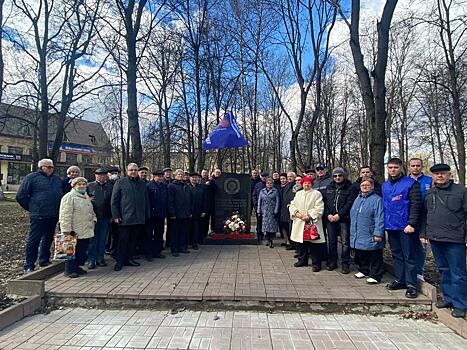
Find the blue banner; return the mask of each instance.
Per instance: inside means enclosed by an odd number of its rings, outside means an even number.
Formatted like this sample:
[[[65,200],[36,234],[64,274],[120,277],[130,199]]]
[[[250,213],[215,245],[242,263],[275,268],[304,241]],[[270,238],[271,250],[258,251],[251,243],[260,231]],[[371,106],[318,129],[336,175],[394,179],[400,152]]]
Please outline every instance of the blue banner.
[[[234,116],[231,112],[227,112],[224,117],[220,122],[218,126],[213,130],[203,144],[204,149],[209,150],[209,149],[230,148],[238,148],[246,146],[248,144],[243,135],[241,134]]]

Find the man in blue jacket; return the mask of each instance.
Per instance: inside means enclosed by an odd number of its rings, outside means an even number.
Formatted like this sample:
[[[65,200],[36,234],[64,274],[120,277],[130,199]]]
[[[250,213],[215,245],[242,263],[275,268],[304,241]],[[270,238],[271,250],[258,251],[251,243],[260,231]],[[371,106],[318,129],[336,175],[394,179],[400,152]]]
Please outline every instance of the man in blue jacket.
[[[150,218],[147,225],[146,245],[147,250],[146,255],[147,259],[156,258],[161,259],[166,257],[162,254],[163,244],[163,237],[165,225],[165,220],[167,216],[168,200],[168,189],[166,184],[164,181],[164,171],[153,171],[153,180],[148,183],[147,186],[149,198],[150,210]]]
[[[52,159],[43,159],[38,162],[38,171],[27,175],[22,182],[17,194],[16,199],[20,206],[29,212],[30,218],[30,230],[25,251],[25,260],[24,269],[25,273],[34,271],[39,249],[39,265],[42,267],[49,265],[50,251],[59,214],[60,201],[63,195],[62,180],[56,175],[54,175],[54,165]]]
[[[411,158],[409,161],[409,176],[415,180],[420,183],[420,187],[422,196],[422,204],[425,198],[427,191],[431,188],[432,184],[432,177],[425,175],[422,171],[423,165],[423,161],[419,158]],[[417,276],[420,280],[424,280],[424,268],[426,256],[426,243],[419,241],[417,244]]]
[[[422,198],[420,188],[420,184],[415,180],[407,176],[403,176],[403,162],[398,158],[391,158],[387,165],[389,180],[384,183],[382,187],[384,210],[384,219],[385,229],[388,233],[388,237],[394,262],[395,280],[385,287],[390,290],[407,289],[405,294],[407,298],[417,298],[417,282],[416,249],[419,238],[417,230],[419,225],[419,221],[422,204]]]

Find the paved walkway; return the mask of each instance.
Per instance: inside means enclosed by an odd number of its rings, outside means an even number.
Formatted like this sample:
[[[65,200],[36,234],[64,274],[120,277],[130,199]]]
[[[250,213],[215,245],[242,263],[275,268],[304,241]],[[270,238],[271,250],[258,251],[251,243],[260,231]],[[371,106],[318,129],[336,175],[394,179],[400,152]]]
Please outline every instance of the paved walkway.
[[[75,279],[66,278],[62,274],[46,281],[46,292],[51,295],[65,297],[115,298],[169,300],[232,300],[277,301],[334,303],[411,304],[431,304],[427,297],[421,295],[416,299],[404,298],[404,291],[386,291],[385,284],[392,279],[386,275],[381,285],[371,286],[364,281],[354,278],[355,271],[348,275],[341,274],[339,269],[332,272],[325,270],[313,274],[310,267],[294,268],[294,252],[279,248],[270,249],[265,246],[243,246],[202,246],[199,251],[192,251],[177,258],[171,256],[151,262],[140,259],[141,267],[126,267],[120,272],[113,272],[113,262],[104,268],[96,268],[83,277]]]
[[[62,350],[135,349],[281,349],[285,350],[300,349],[308,350],[317,349],[450,349],[454,350],[467,349],[467,340],[458,336],[442,324],[435,324],[428,321],[401,319],[397,316],[376,317],[359,315],[324,315],[281,313],[276,314],[249,312],[195,312],[185,311],[173,315],[168,311],[142,311],[126,310],[122,311],[77,309],[54,310],[48,315],[38,315],[27,318],[0,332],[0,346],[1,350],[18,349]]]

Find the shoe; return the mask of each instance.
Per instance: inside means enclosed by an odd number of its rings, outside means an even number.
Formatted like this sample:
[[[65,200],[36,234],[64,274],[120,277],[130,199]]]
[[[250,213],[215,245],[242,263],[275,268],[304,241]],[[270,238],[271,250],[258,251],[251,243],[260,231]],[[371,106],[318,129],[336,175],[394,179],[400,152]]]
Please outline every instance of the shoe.
[[[41,263],[39,263],[39,266],[42,267],[46,267],[52,264],[48,261],[47,262]]]
[[[27,268],[29,269],[24,269],[23,273],[26,274],[28,274],[34,272],[34,268]]]
[[[399,283],[398,281],[394,280],[394,281],[386,285],[386,289],[391,290],[397,290],[404,289],[406,288],[405,284]]]
[[[71,278],[75,278],[79,277],[79,274],[77,272],[73,272],[71,273],[65,274],[66,277]]]
[[[424,282],[425,280],[424,276],[420,274],[417,274],[417,279]]]
[[[281,243],[280,247],[281,246],[287,247],[288,245],[285,243]]]
[[[272,240],[270,240],[269,248],[274,248],[274,244]]]
[[[123,268],[122,264],[118,263],[114,266],[114,271],[118,271],[122,270],[122,266]]]
[[[80,267],[78,267],[77,271],[78,275],[84,275],[88,273],[88,272]]]
[[[157,254],[153,256],[154,258],[158,259],[162,259],[166,258],[166,256],[162,254]]]
[[[341,273],[344,274],[348,274],[350,273],[350,269],[349,265],[342,265]]]
[[[266,246],[270,246],[270,240],[269,239],[266,243]]]
[[[375,279],[370,277],[370,279],[369,277],[366,281],[367,284],[379,284],[380,282]]]
[[[103,267],[107,266],[107,262],[106,264],[105,260],[101,260],[101,261],[96,262],[96,266]]]
[[[146,256],[145,259],[146,261],[151,262],[154,260],[151,256]]]
[[[286,246],[286,250],[289,251],[290,250],[294,250],[295,248],[293,246],[289,245],[290,246]]]
[[[466,312],[466,311],[459,309],[454,308],[451,313],[452,316],[456,318],[465,318]]]
[[[136,267],[141,265],[137,262],[133,260],[130,260],[123,265],[128,266]]]
[[[298,262],[294,263],[294,267],[301,267],[308,266],[308,264],[304,262],[300,261],[296,261]]]
[[[358,273],[354,274],[355,278],[361,279],[362,278],[366,277],[366,275],[361,272],[356,272]]]
[[[173,252],[170,254],[174,257],[179,257],[179,253],[175,252]]]
[[[330,264],[327,266],[327,270],[330,271],[332,271],[336,269],[337,267],[338,266],[334,264]]]
[[[111,253],[112,252],[108,249],[105,249],[104,252],[105,255],[110,255]]]
[[[183,250],[178,253],[187,254],[191,252],[188,250]]]
[[[194,250],[199,250],[199,249],[198,245],[193,245],[192,248]]]
[[[298,258],[300,255],[301,254],[296,254],[295,253],[294,258]]]
[[[444,299],[442,299],[436,302],[436,307],[441,309],[442,308],[448,308],[452,307],[452,303]]]
[[[411,298],[412,299],[417,298],[418,293],[416,289],[417,288],[409,287],[408,287],[406,291],[405,295],[407,298]]]
[[[88,262],[87,268],[91,270],[96,268],[96,263],[94,262],[90,262],[89,264]]]
[[[313,264],[312,269],[313,272],[317,272],[321,271],[321,267],[317,265],[314,265]]]

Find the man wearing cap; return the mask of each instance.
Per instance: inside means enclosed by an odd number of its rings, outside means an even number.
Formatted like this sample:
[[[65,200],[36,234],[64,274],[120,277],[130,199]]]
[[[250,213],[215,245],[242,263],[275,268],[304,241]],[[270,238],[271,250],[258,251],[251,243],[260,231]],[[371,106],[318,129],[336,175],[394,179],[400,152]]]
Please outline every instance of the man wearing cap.
[[[313,189],[318,190],[322,193],[323,197],[327,186],[332,182],[332,178],[330,174],[327,173],[326,163],[317,163],[315,166],[316,177],[313,185]]]
[[[39,249],[39,266],[46,266],[50,264],[50,249],[54,236],[55,230],[59,215],[59,211],[60,201],[63,195],[63,188],[61,179],[56,175],[54,175],[54,165],[52,159],[41,159],[38,163],[39,170],[26,176],[20,186],[16,196],[16,200],[21,207],[29,212],[30,220],[30,229],[25,250],[25,257],[24,272],[26,273],[34,271]]]
[[[145,166],[141,166],[143,167],[139,167],[138,172],[138,177],[146,183],[150,182],[149,181],[148,177],[149,169],[149,168]]]
[[[309,168],[307,169],[305,169],[304,174],[309,177],[313,179],[314,181],[316,178],[316,173],[315,169]]]
[[[93,270],[96,266],[106,266],[104,258],[105,243],[107,238],[108,233],[112,216],[111,211],[111,199],[113,188],[113,184],[108,180],[107,169],[105,168],[99,168],[95,170],[95,181],[88,184],[86,191],[91,199],[93,205],[93,209],[96,215],[97,219],[94,229],[94,236],[90,240],[88,251],[88,268]]]
[[[262,172],[261,175],[261,181],[256,184],[252,193],[253,205],[256,214],[257,224],[256,230],[257,238],[258,243],[262,241],[264,235],[262,231],[262,217],[258,212],[258,204],[259,194],[262,189],[266,187],[266,181],[269,176],[269,172]]]
[[[420,185],[422,196],[422,201],[424,201],[427,191],[431,188],[432,184],[432,178],[426,175],[422,172],[423,164],[422,159],[418,158],[411,158],[409,161],[409,176],[415,180],[420,183]],[[417,276],[420,280],[424,280],[424,268],[426,256],[426,245],[419,241],[417,247]]]
[[[453,183],[451,177],[450,166],[446,164],[435,164],[430,169],[433,175],[433,188],[427,191],[424,203],[426,217],[424,219],[425,229],[421,231],[423,243],[429,240],[436,263],[441,275],[440,282],[443,295],[443,299],[437,302],[436,307],[441,308],[453,307],[452,316],[458,318],[464,318],[467,310],[467,286],[466,255],[467,237],[466,233],[467,205],[467,191],[463,186]]]
[[[153,180],[147,184],[150,208],[150,218],[146,226],[146,257],[159,258],[157,259],[166,258],[162,253],[164,228],[165,220],[167,216],[168,200],[168,190],[167,186],[164,182],[164,172],[159,170],[153,171]]]
[[[134,249],[138,233],[142,231],[146,222],[149,217],[149,204],[148,193],[145,182],[138,178],[138,166],[134,162],[127,165],[127,176],[120,179],[115,183],[111,199],[111,208],[113,221],[119,225],[119,238],[117,250],[117,263],[114,268],[115,271],[120,271],[123,266],[139,266],[140,264],[133,260]]]
[[[166,184],[167,185],[173,181],[173,172],[172,168],[168,167],[167,167],[162,170],[164,174],[164,181]]]
[[[388,161],[387,167],[389,179],[383,183],[382,188],[384,211],[384,222],[394,262],[394,269],[395,279],[385,287],[389,290],[406,289],[406,298],[417,298],[417,282],[416,249],[419,239],[418,231],[420,222],[420,217],[422,206],[422,198],[419,183],[413,179],[403,174],[403,163],[401,159],[397,158],[393,158]]]
[[[344,169],[340,167],[335,167],[332,172],[333,181],[328,185],[324,193],[324,217],[326,217],[326,223],[328,239],[328,261],[327,265],[329,272],[337,268],[338,254],[338,238],[339,232],[341,237],[341,255],[342,273],[347,275],[350,271],[350,210],[355,199],[356,198],[352,189],[352,183],[346,177],[346,173]]]
[[[187,243],[191,244],[193,249],[196,250],[198,249],[198,245],[204,237],[201,237],[202,222],[201,220],[207,216],[208,208],[209,205],[207,188],[206,185],[200,183],[201,178],[199,174],[195,172],[191,172],[189,175],[190,182],[188,186],[191,192],[191,211],[192,215],[190,221],[189,239]]]

